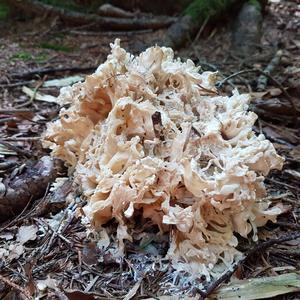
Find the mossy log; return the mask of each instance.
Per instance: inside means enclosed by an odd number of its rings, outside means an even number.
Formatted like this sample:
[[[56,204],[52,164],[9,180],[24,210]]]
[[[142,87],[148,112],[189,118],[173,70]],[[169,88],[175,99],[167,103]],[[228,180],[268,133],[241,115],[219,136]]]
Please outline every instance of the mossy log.
[[[169,28],[167,32],[167,38],[163,44],[170,47],[174,48],[178,48],[184,45],[188,41],[189,37],[193,36],[195,33],[203,23],[208,20],[213,20],[217,18],[230,8],[235,3],[241,2],[241,0],[195,0],[187,6],[183,13],[183,15],[177,22],[172,24]]]

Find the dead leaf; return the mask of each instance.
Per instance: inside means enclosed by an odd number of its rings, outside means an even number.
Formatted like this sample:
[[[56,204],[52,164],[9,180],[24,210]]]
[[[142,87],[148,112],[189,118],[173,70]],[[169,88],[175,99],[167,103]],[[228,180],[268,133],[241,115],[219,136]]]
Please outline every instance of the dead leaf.
[[[43,87],[62,87],[71,85],[77,82],[83,81],[84,79],[84,77],[77,75],[76,76],[64,77],[66,78],[50,80],[44,82]]]
[[[51,95],[48,95],[37,92],[36,93],[32,90],[29,88],[25,86],[22,87],[22,92],[23,92],[30,97],[34,97],[35,100],[44,101],[46,102],[57,103],[57,98]]]
[[[227,285],[225,285],[209,297],[209,299],[228,300],[249,300],[271,298],[281,295],[293,292],[300,292],[300,275],[295,273],[290,273],[288,274],[284,274],[271,277],[267,277],[253,278],[245,280],[241,280],[235,281]]]
[[[8,249],[9,251],[8,260],[11,260],[19,258],[23,253],[24,252],[24,248],[23,245],[19,244],[13,244],[9,245]]]
[[[272,88],[265,91],[261,92],[254,92],[250,93],[251,97],[253,97],[255,99],[267,98],[271,96],[272,97],[277,96],[283,93],[282,92],[279,88]]]
[[[48,276],[47,279],[43,280],[38,280],[37,282],[37,286],[38,290],[42,291],[42,292],[47,290],[47,288],[50,288],[55,290],[57,288],[58,284],[57,280],[53,279]]]
[[[28,226],[21,226],[19,229],[17,236],[17,241],[19,241],[21,245],[25,244],[27,241],[31,240],[35,240],[37,236],[36,234],[38,230],[37,226],[35,225],[32,225]]]

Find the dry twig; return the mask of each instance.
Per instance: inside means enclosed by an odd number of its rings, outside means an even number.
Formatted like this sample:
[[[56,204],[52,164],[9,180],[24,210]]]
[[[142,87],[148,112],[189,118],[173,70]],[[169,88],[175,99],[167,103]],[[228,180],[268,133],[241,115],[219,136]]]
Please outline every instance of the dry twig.
[[[28,105],[32,104],[35,99],[38,89],[44,84],[44,80],[45,81],[47,76],[45,75],[41,81],[39,82],[38,82],[33,91],[33,93],[29,100],[26,102],[19,105],[15,106],[16,109],[28,106]]]

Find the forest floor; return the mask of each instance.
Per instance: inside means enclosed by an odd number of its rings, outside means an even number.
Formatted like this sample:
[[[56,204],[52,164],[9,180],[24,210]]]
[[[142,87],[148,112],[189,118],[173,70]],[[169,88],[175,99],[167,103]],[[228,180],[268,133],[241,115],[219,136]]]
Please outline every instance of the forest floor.
[[[180,278],[176,281],[171,281],[170,268],[167,261],[161,260],[162,270],[155,271],[151,266],[155,261],[153,257],[158,253],[152,249],[148,254],[133,245],[128,245],[128,254],[122,263],[114,261],[97,250],[95,238],[86,236],[86,228],[73,212],[76,207],[64,204],[68,191],[55,203],[50,205],[46,214],[44,209],[40,212],[44,199],[52,193],[48,188],[45,197],[36,201],[31,201],[25,210],[19,215],[0,226],[0,299],[14,299],[17,294],[24,299],[33,299],[34,293],[38,298],[68,299],[122,299],[155,297],[165,294],[190,294],[197,289],[194,285],[184,285]],[[43,83],[49,80],[78,75],[82,76],[92,73],[105,59],[110,50],[109,44],[117,37],[121,38],[122,46],[128,50],[135,49],[146,40],[164,36],[164,30],[121,33],[92,31],[87,27],[72,28],[63,26],[58,19],[49,19],[40,18],[6,21],[0,23],[0,176],[12,178],[48,152],[41,147],[41,135],[47,123],[58,115],[59,108],[56,103],[36,100],[23,92],[25,86],[44,94],[58,96],[60,87],[54,86],[43,87]],[[222,92],[229,93],[234,86],[243,92],[249,92],[255,99],[251,108],[260,116],[254,130],[262,133],[274,143],[276,149],[285,159],[284,170],[271,173],[265,180],[272,203],[283,202],[286,212],[280,216],[277,224],[269,223],[258,231],[260,240],[283,236],[299,230],[300,226],[300,147],[299,116],[291,104],[300,109],[300,8],[295,2],[285,1],[269,5],[264,16],[262,42],[258,51],[247,57],[241,57],[230,48],[232,24],[228,20],[221,24],[207,25],[196,39],[190,41],[187,47],[177,52],[177,56],[194,60],[203,70],[218,71],[225,77],[236,72],[253,68],[265,69],[278,50],[282,50],[281,62],[271,76],[281,84],[274,84],[269,81],[264,91],[256,91],[258,73],[244,73],[233,78],[229,84],[224,85]],[[250,259],[236,271],[235,276],[240,279],[272,276],[300,270],[300,238],[270,248]],[[29,239],[22,244],[17,238],[21,227]],[[300,294],[290,294],[277,299],[299,299]],[[47,286],[48,295],[42,293]],[[84,204],[77,200],[77,207]],[[161,240],[161,248],[167,241]],[[4,260],[5,253],[10,253]]]

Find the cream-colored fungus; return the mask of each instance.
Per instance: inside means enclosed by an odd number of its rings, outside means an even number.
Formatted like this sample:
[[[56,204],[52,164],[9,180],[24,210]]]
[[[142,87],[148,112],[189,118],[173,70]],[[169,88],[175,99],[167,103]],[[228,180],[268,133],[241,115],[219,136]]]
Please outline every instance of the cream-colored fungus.
[[[65,160],[88,201],[84,211],[97,230],[114,217],[118,223],[117,237],[122,251],[124,239],[132,239],[126,226],[130,218],[134,219],[135,211],[142,211],[143,216],[159,226],[161,232],[171,231],[171,239],[168,255],[176,269],[188,271],[192,275],[206,275],[208,279],[233,263],[239,253],[236,249],[238,242],[235,232],[246,238],[250,233],[256,239],[257,227],[263,225],[269,220],[275,221],[276,217],[281,211],[280,207],[269,208],[269,203],[262,199],[266,195],[263,179],[271,169],[281,169],[284,160],[277,155],[273,145],[262,135],[256,135],[251,129],[257,117],[255,113],[248,111],[249,96],[236,92],[231,96],[219,96],[215,87],[216,73],[200,72],[191,60],[183,62],[175,58],[171,48],[151,47],[136,57],[122,49],[117,39],[106,62],[100,65],[94,74],[88,76],[84,82],[62,89],[59,98],[61,105],[69,104],[69,108],[62,108],[59,119],[49,124],[44,137],[44,146],[52,149],[52,155]]]

